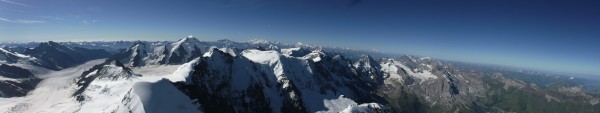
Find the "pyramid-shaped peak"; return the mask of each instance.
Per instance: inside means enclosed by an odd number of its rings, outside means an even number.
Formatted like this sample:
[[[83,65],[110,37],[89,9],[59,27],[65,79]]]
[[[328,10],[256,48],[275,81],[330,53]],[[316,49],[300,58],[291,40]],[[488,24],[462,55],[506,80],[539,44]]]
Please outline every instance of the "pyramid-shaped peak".
[[[193,36],[191,35],[188,36],[184,38],[179,40],[177,43],[199,43],[200,41]]]

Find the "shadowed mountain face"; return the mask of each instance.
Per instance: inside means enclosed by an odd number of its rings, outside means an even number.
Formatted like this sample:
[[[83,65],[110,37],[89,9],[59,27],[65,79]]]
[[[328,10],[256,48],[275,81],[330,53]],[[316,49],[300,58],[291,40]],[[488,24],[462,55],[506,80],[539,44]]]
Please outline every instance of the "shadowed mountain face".
[[[43,42],[39,44],[39,46],[32,49],[25,50],[24,54],[29,55],[35,57],[39,59],[43,62],[41,65],[49,69],[56,70],[62,69],[74,66],[85,62],[94,59],[105,58],[111,55],[104,50],[96,49],[88,49],[76,47],[68,47],[52,41],[48,42]]]
[[[19,68],[21,67],[12,66],[4,64],[0,64],[0,78],[4,78],[0,80],[0,97],[9,97],[22,96],[26,95],[29,91],[34,89],[37,84],[41,79],[36,78],[31,72],[25,69]]]

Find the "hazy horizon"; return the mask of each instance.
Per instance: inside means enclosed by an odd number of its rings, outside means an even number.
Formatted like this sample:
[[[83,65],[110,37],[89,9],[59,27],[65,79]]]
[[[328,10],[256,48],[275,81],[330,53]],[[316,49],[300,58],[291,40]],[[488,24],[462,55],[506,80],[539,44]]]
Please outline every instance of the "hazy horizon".
[[[174,41],[189,35],[194,35],[200,40],[210,40],[227,39],[235,41],[247,41],[253,39],[262,39],[287,43],[302,42],[306,44],[361,49],[377,49],[390,53],[417,55],[457,61],[503,65],[560,72],[587,74],[599,76],[600,70],[600,34],[600,2],[594,1],[520,1],[516,0],[500,1],[372,1],[353,0],[325,1],[309,0],[305,1],[243,0],[171,1],[111,1],[83,1],[69,0],[47,1],[21,0],[0,0],[0,41],[62,41],[95,40],[99,41],[118,40],[131,40]]]

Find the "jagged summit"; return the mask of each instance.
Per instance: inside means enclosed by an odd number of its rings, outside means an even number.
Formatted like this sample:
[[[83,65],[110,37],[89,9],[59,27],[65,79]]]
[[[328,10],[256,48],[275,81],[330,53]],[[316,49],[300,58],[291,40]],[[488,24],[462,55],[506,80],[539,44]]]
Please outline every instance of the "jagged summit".
[[[223,50],[215,47],[211,47],[203,56],[204,57],[222,57],[226,54],[230,55],[230,57],[234,57],[236,55],[232,54],[234,55],[224,52],[226,51],[221,51]]]
[[[354,66],[357,68],[361,67],[370,68],[377,68],[378,62],[373,59],[373,57],[369,55],[361,55],[357,62],[356,62]]]
[[[116,59],[128,65],[128,66],[137,67],[149,65],[172,64],[182,64],[190,61],[195,58],[199,57],[203,54],[206,47],[204,43],[192,36],[188,36],[181,39],[176,42],[171,43],[169,42],[145,42],[143,41],[135,42],[134,45],[122,52],[116,54],[110,59]]]
[[[170,49],[170,53],[167,55],[168,59],[165,63],[174,64],[181,64],[191,60],[202,55],[202,52],[200,48],[202,46],[201,42],[192,36],[188,36],[188,37],[182,39],[172,44],[172,48]]]

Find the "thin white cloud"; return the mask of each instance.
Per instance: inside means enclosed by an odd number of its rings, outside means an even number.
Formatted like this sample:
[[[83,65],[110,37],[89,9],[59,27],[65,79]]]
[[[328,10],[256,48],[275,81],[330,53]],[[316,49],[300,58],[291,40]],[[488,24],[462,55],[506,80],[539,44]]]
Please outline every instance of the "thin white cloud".
[[[44,23],[48,23],[44,21],[30,20],[15,20],[15,23],[30,24]]]
[[[23,6],[28,7],[32,7],[32,6],[25,4],[11,1],[7,0],[0,0],[0,1],[12,4]]]
[[[4,18],[0,18],[0,20],[8,22],[12,22],[12,21]]]
[[[11,23],[26,24],[35,24],[44,23],[48,23],[44,21],[30,20],[26,20],[18,19],[14,20],[3,18],[0,17],[0,21],[10,22]]]

